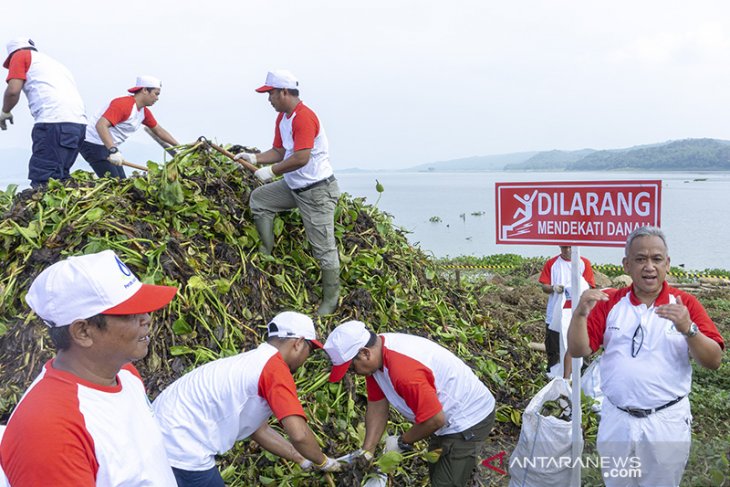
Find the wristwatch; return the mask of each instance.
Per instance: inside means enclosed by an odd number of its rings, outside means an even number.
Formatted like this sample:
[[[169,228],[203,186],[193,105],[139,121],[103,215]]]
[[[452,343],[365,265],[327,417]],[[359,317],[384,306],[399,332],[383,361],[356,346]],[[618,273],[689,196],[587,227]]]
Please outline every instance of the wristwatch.
[[[696,336],[699,332],[698,326],[693,322],[692,322],[688,330],[684,335],[688,338],[690,338]]]
[[[116,146],[112,146],[112,147],[108,149],[108,150],[110,154],[114,154],[118,152],[119,151],[117,147]]]

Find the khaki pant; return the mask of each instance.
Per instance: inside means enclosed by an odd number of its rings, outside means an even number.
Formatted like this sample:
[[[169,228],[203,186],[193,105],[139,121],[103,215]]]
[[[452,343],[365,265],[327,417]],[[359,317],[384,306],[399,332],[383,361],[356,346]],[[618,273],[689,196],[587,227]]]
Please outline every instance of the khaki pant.
[[[340,269],[339,257],[334,234],[334,213],[340,194],[339,186],[336,180],[318,186],[303,192],[296,193],[289,188],[284,180],[280,179],[257,188],[250,194],[250,207],[255,219],[264,218],[273,219],[277,213],[295,208],[299,208],[307,236],[312,248],[314,257],[319,261],[321,269]]]
[[[479,456],[482,445],[487,438],[494,424],[495,413],[493,410],[486,418],[475,425],[462,432],[440,436],[432,435],[429,440],[429,451],[442,448],[441,456],[437,462],[429,465],[429,470],[431,485],[437,487],[460,487],[467,486],[472,478]]]

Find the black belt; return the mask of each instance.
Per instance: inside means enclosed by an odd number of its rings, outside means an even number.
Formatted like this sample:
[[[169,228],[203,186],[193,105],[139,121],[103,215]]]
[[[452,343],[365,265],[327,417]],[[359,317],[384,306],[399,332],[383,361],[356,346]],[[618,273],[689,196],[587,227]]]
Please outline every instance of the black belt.
[[[336,180],[335,175],[328,176],[329,177],[300,188],[293,189],[292,191],[298,194],[309,190],[322,185],[327,184]]]
[[[654,413],[674,405],[682,400],[686,396],[682,396],[675,399],[665,404],[653,409],[644,409],[628,407],[626,408],[616,406],[618,409],[623,411],[635,417],[641,418],[645,418]]]

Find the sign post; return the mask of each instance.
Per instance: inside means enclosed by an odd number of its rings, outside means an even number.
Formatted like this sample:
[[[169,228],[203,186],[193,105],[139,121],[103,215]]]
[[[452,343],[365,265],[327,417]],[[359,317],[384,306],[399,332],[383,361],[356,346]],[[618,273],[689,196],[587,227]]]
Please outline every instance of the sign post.
[[[624,247],[627,236],[635,229],[647,225],[660,226],[661,180],[636,180],[632,181],[598,181],[495,183],[496,213],[496,244],[553,245],[572,246],[571,290],[580,290],[580,245],[610,247]],[[577,487],[581,485],[581,463],[579,459],[583,450],[581,398],[581,376],[582,358],[572,358],[572,442],[571,463],[573,467],[571,485]],[[576,309],[580,296],[573,295],[572,300],[572,312]]]

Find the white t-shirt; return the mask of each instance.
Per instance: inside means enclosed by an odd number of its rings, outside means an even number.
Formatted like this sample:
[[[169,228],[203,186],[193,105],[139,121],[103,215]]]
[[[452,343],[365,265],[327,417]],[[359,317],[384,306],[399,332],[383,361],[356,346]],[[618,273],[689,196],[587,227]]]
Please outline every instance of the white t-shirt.
[[[116,147],[124,142],[127,138],[136,132],[142,124],[152,128],[158,124],[150,111],[146,106],[138,110],[134,96],[125,96],[112,100],[108,107],[96,115],[86,129],[86,141],[95,144],[104,145],[96,129],[96,124],[101,117],[106,118],[111,124],[109,131]]]

